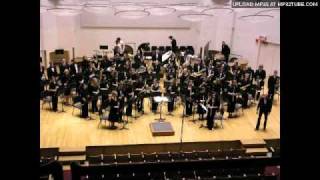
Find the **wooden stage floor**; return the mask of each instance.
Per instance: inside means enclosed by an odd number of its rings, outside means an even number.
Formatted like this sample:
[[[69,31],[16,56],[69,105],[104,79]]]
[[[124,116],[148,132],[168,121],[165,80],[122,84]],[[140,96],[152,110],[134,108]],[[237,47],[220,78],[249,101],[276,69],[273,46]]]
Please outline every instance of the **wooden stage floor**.
[[[180,135],[182,118],[181,117],[183,109],[181,105],[177,107],[172,116],[166,115],[168,106],[164,105],[162,109],[164,117],[171,123],[175,132],[175,136],[167,136],[153,137],[149,127],[149,124],[159,117],[159,114],[154,115],[151,111],[147,97],[145,100],[145,114],[135,120],[132,118],[129,119],[130,123],[126,125],[130,130],[111,130],[103,128],[98,128],[99,118],[97,114],[93,115],[96,120],[87,120],[79,117],[79,110],[75,110],[74,116],[72,113],[72,106],[64,106],[66,112],[51,112],[46,104],[44,109],[40,111],[40,144],[41,148],[50,147],[57,147],[69,149],[78,148],[82,149],[89,145],[110,145],[133,144],[159,143],[180,142]],[[223,124],[225,128],[217,127],[214,131],[210,131],[206,128],[199,128],[201,124],[205,124],[206,121],[191,122],[193,117],[185,118],[183,133],[183,142],[210,141],[236,140],[251,139],[265,139],[280,138],[280,102],[276,101],[269,116],[266,131],[254,131],[257,119],[256,105],[244,110],[244,115],[239,117],[225,120]],[[220,121],[216,120],[216,124],[220,125]],[[59,111],[61,108],[61,104],[59,104]],[[224,113],[226,118],[228,113]],[[195,115],[196,120],[199,115]],[[260,124],[262,129],[263,123]],[[264,120],[262,116],[262,122]],[[116,125],[121,127],[122,125]]]

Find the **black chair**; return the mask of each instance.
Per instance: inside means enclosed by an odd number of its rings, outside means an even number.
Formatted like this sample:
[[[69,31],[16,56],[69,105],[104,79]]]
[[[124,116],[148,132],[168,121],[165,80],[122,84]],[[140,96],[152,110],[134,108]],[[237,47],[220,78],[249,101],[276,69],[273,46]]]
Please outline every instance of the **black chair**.
[[[83,104],[80,102],[80,98],[82,98],[78,96],[73,98],[73,102],[72,107],[73,107],[72,116],[74,113],[74,109],[79,109],[80,111],[80,115],[82,112],[82,108]]]
[[[165,49],[165,51],[169,51],[173,49],[172,48],[171,46],[166,46]]]
[[[163,46],[159,46],[158,50],[163,52],[164,50],[165,52],[165,47]]]
[[[132,163],[139,163],[144,162],[143,154],[130,154],[130,159]]]
[[[207,150],[205,151],[197,151],[196,154],[197,152],[197,157],[200,159],[212,159],[213,156],[212,153]]]
[[[143,153],[143,156],[144,162],[157,162],[157,154],[155,153],[147,154]]]
[[[86,159],[88,161],[89,165],[92,164],[99,164],[103,163],[103,158],[102,160],[103,156],[102,155],[99,155],[95,156],[87,156]]]
[[[162,153],[157,153],[157,161],[160,162],[166,162],[171,161],[172,158],[171,157],[170,152],[160,152]]]
[[[130,161],[130,154],[129,153],[127,154],[117,154],[115,158],[117,163],[130,163],[131,159]]]
[[[106,164],[112,164],[116,162],[115,155],[103,155],[103,163]]]
[[[152,46],[151,49],[152,51],[156,51],[157,50],[157,46]]]
[[[212,152],[213,157],[218,158],[223,158],[223,160],[226,156],[226,155],[225,151],[223,151],[219,149],[216,151]]]
[[[182,161],[186,159],[185,154],[183,153],[177,152],[173,152],[172,154],[171,152],[171,157],[173,161]]]
[[[41,109],[43,109],[45,104],[49,104],[50,109],[52,109],[51,102],[52,104],[52,97],[50,96],[50,92],[48,91],[44,91],[42,101],[42,105]]]
[[[187,160],[198,160],[198,157],[196,152],[185,152],[184,155]]]

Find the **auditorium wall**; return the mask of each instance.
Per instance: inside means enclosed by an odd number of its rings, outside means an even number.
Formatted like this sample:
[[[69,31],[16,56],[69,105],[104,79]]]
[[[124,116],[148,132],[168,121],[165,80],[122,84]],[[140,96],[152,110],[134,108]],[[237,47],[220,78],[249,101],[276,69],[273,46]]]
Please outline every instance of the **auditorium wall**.
[[[264,64],[266,70],[268,74],[272,74],[273,70],[278,70],[279,73],[280,71],[280,17],[276,17],[275,19],[261,23],[251,23],[237,19],[241,16],[255,13],[258,10],[248,10],[237,12],[236,13],[233,36],[232,35],[233,19],[233,15],[228,15],[219,17],[215,17],[215,22],[210,23],[211,19],[204,21],[200,29],[201,33],[201,39],[206,39],[211,41],[210,45],[210,49],[221,50],[221,44],[224,40],[231,48],[231,54],[234,54],[235,57],[240,56],[243,58],[248,60],[250,66],[254,68],[259,64]],[[256,39],[259,35],[263,35],[267,37],[267,41],[272,42],[266,45],[261,45],[259,59],[258,54],[259,46],[257,42],[256,44]],[[214,29],[213,34],[208,32]]]
[[[172,26],[170,27],[160,22],[158,26],[152,27],[137,27],[133,28],[127,27],[112,27],[88,25],[88,17],[81,16],[71,17],[59,17],[46,13],[41,15],[41,40],[41,48],[50,51],[58,48],[62,48],[71,51],[73,46],[75,49],[75,56],[79,57],[85,55],[89,56],[93,54],[93,51],[99,48],[99,45],[107,45],[110,47],[114,47],[116,37],[121,37],[124,41],[124,42],[136,47],[143,42],[148,42],[152,45],[158,46],[163,45],[170,45],[169,35],[173,35],[177,40],[178,46],[183,45],[191,45],[195,47],[198,53],[198,41],[200,34],[199,26],[197,23],[191,24],[184,24],[180,23],[180,26],[176,27]]]

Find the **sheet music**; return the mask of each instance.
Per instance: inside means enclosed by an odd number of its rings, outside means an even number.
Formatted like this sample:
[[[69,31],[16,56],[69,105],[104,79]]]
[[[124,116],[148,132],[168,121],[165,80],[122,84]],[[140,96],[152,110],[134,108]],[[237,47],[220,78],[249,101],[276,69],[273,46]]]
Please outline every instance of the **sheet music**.
[[[206,111],[204,112],[208,112],[208,109],[206,108],[207,107],[202,104],[199,105]]]
[[[158,103],[163,102],[168,102],[169,101],[168,97],[162,96],[157,96],[155,98],[154,96],[154,100]]]

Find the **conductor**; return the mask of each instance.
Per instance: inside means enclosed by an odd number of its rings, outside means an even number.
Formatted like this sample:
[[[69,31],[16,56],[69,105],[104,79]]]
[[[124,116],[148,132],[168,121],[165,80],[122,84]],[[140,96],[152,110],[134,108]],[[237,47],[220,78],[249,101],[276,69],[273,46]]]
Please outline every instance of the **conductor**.
[[[269,95],[264,95],[260,98],[257,108],[257,114],[259,114],[255,130],[259,130],[260,122],[262,115],[263,114],[265,119],[264,124],[264,130],[266,130],[267,120],[267,118],[270,112],[271,112],[272,100]]]

